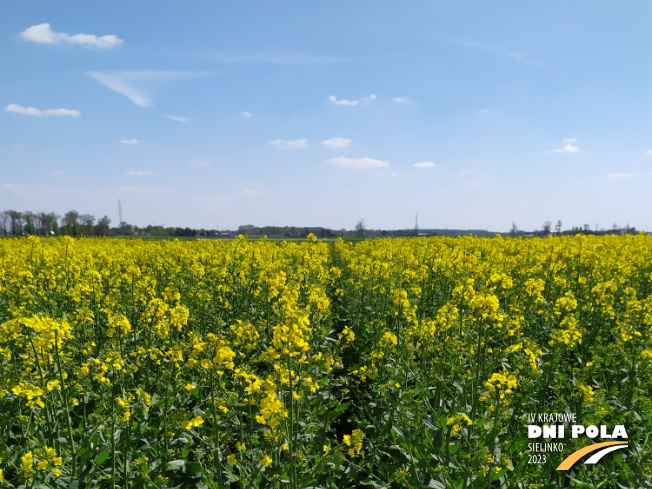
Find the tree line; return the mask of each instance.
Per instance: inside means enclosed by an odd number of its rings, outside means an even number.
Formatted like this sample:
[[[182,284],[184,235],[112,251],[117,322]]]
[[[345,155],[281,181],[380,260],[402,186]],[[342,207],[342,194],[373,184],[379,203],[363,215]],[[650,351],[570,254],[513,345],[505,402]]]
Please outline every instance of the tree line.
[[[72,210],[61,216],[53,212],[47,213],[26,211],[6,210],[0,212],[0,232],[5,236],[37,235],[42,236],[62,235],[79,236],[108,236],[111,231],[110,225],[111,219],[107,216],[97,219],[89,214],[80,214],[77,210]]]
[[[459,236],[471,234],[475,236],[493,236],[498,233],[489,230],[457,229],[419,229],[418,227],[395,230],[369,229],[366,225],[364,219],[360,219],[352,230],[342,229],[337,230],[321,227],[270,226],[240,225],[236,230],[198,229],[187,227],[166,227],[159,225],[151,225],[140,227],[123,221],[116,227],[111,227],[111,219],[106,215],[98,219],[89,214],[82,214],[75,210],[71,210],[62,216],[54,213],[8,210],[0,211],[0,236],[23,236],[27,235],[50,236],[60,235],[79,236],[187,237],[226,238],[242,234],[253,238],[265,236],[280,238],[304,238],[309,234],[313,234],[320,238],[358,238],[434,236]],[[637,234],[637,229],[627,224],[624,228],[614,223],[610,229],[598,229],[597,223],[593,229],[587,224],[562,231],[562,221],[558,220],[553,229],[551,221],[545,221],[540,230],[526,231],[520,229],[513,223],[508,235],[521,237],[579,234]]]

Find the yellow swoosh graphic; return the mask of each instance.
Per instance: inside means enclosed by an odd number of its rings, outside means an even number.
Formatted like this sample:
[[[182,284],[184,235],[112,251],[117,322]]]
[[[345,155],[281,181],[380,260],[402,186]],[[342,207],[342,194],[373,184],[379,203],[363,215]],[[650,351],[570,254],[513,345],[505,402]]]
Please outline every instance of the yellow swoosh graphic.
[[[563,460],[556,470],[567,470],[571,468],[580,458],[587,454],[605,447],[616,445],[627,445],[627,442],[604,442],[602,443],[593,444],[576,451]]]

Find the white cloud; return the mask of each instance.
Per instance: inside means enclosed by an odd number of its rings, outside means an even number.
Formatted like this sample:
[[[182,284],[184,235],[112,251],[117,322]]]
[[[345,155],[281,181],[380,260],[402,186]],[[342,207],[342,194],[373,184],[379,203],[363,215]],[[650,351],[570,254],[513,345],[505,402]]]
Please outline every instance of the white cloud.
[[[67,116],[76,117],[80,116],[82,113],[77,110],[61,108],[59,109],[47,109],[43,111],[43,115]]]
[[[479,114],[488,114],[490,111],[490,109],[486,108],[482,108],[484,109],[479,110]]]
[[[52,30],[49,23],[43,23],[43,24],[32,26],[21,32],[21,37],[26,40],[38,43],[42,43],[51,44],[60,42],[90,46],[106,49],[111,48],[123,43],[123,40],[114,35],[109,35],[99,36],[88,34],[82,34],[70,35],[66,33],[58,33]]]
[[[124,139],[120,140],[120,143],[122,144],[133,145],[138,144],[141,142],[137,139],[133,138],[131,139]]]
[[[185,81],[210,76],[211,72],[183,71],[143,70],[136,70],[132,71],[104,72],[87,72],[87,75],[94,79],[106,87],[125,96],[136,105],[142,107],[148,107],[152,106],[152,98],[148,91],[140,87],[144,84],[148,85],[153,83]]]
[[[578,147],[571,144],[566,144],[561,148],[557,148],[552,150],[552,152],[557,153],[577,153],[580,151]]]
[[[171,120],[183,123],[190,123],[190,119],[189,119],[185,117],[176,116],[166,115],[166,119],[167,118]]]
[[[650,156],[652,156],[652,149],[648,150],[647,150],[646,154]]]
[[[389,161],[374,159],[366,157],[362,158],[352,158],[341,156],[340,157],[327,160],[327,163],[338,166],[349,167],[361,169],[366,169],[385,168],[389,166]]]
[[[200,167],[206,167],[211,166],[211,162],[207,160],[192,160],[187,162],[188,167],[189,166]]]
[[[607,178],[613,178],[617,179],[624,178],[633,178],[639,175],[636,173],[609,173],[611,174],[607,174]]]
[[[411,98],[403,97],[396,97],[391,100],[394,102],[400,104],[409,104],[413,103],[413,100]]]
[[[308,146],[308,140],[304,139],[299,139],[291,141],[277,139],[271,141],[270,144],[274,147],[278,149],[282,149],[286,150],[293,149],[299,149],[304,148]]]
[[[82,113],[76,110],[62,108],[58,109],[47,109],[43,110],[37,109],[33,107],[24,107],[20,105],[16,104],[10,104],[5,107],[5,111],[8,112],[18,113],[28,115],[39,117],[52,115],[57,116],[65,116],[78,117]]]
[[[246,118],[249,118],[253,116],[253,114],[247,111],[243,111],[241,115]]]
[[[350,139],[339,137],[333,137],[333,138],[322,141],[321,144],[329,148],[336,149],[344,148],[349,146],[353,141]]]
[[[342,99],[338,100],[335,95],[330,95],[329,98],[335,105],[352,106],[356,106],[359,104],[359,100],[352,100]]]
[[[433,162],[419,162],[417,163],[416,163],[412,166],[419,168],[432,168],[438,166]]]
[[[580,148],[572,144],[578,140],[575,138],[568,138],[561,141],[565,144],[560,148],[558,148],[547,151],[549,153],[580,153]]]
[[[377,96],[375,94],[371,94],[368,96],[363,97],[359,100],[337,99],[335,95],[328,96],[331,101],[336,105],[349,106],[355,106],[359,105],[361,101],[366,103],[369,102],[374,102],[377,100]]]
[[[149,171],[129,171],[124,174],[131,176],[148,176],[153,174],[153,172]]]

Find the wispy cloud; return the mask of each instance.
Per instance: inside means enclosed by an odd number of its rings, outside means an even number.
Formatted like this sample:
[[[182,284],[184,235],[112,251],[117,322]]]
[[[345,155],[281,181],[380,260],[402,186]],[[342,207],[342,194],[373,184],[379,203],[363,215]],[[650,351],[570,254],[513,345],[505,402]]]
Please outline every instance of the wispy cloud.
[[[557,148],[547,151],[549,153],[580,153],[580,148],[572,144],[578,140],[575,138],[568,138],[562,140],[563,145],[561,148]]]
[[[76,44],[95,47],[105,49],[112,48],[124,42],[115,35],[110,35],[98,36],[90,34],[82,34],[70,35],[66,33],[59,33],[52,30],[49,23],[43,23],[38,25],[32,26],[21,32],[21,38],[32,42],[48,44],[60,43]]]
[[[322,140],[321,144],[329,148],[336,149],[344,148],[349,146],[353,141],[350,139],[339,137],[334,137],[323,141]]]
[[[151,94],[141,85],[149,85],[153,83],[185,81],[204,77],[212,75],[208,72],[182,71],[135,70],[135,71],[101,72],[89,72],[86,74],[106,87],[126,97],[136,105],[142,107],[151,107],[153,103]]]
[[[539,64],[520,53],[506,49],[498,45],[470,39],[466,38],[448,38],[443,41],[458,46],[482,51],[496,55],[510,58],[527,65],[535,67],[539,67]]]
[[[633,178],[639,175],[636,173],[611,173],[606,175],[607,178],[614,179]]]
[[[646,154],[649,156],[652,156],[652,149],[648,150],[647,150]]]
[[[141,142],[137,139],[134,138],[130,139],[123,139],[119,141],[121,144],[132,145],[138,144]]]
[[[149,107],[153,104],[150,95],[146,92],[133,86],[129,80],[125,76],[118,74],[94,72],[89,72],[87,75],[93,78],[106,87],[118,93],[123,95],[136,105],[142,107]]]
[[[357,100],[337,99],[335,95],[332,95],[328,97],[335,105],[350,106],[355,106],[359,105],[359,101]]]
[[[166,119],[167,118],[174,121],[183,123],[187,124],[191,122],[189,118],[178,116],[166,115]]]
[[[434,162],[429,162],[426,161],[422,162],[414,163],[414,165],[412,166],[419,168],[433,168],[437,166]]]
[[[205,56],[207,60],[225,64],[267,64],[290,65],[312,65],[327,64],[343,62],[352,60],[352,58],[320,54],[315,54],[291,52],[283,52],[271,53],[212,53]]]
[[[370,169],[385,168],[389,166],[389,160],[379,160],[366,157],[362,158],[352,158],[341,156],[340,157],[327,160],[327,163],[337,166],[346,167],[350,167],[360,169]]]
[[[356,106],[360,104],[360,102],[367,102],[365,103],[374,102],[377,100],[377,96],[373,93],[368,96],[363,97],[359,100],[337,99],[336,95],[332,95],[327,98],[336,105],[345,106]]]
[[[199,167],[206,167],[211,166],[211,162],[208,160],[191,160],[186,163],[188,166]]]
[[[413,103],[412,99],[405,97],[396,97],[391,100],[394,102],[400,104],[406,104]]]
[[[308,146],[308,139],[299,139],[291,141],[277,139],[269,142],[274,147],[278,149],[288,150],[293,149],[299,149],[304,148]]]
[[[249,118],[253,117],[253,114],[251,112],[245,111],[240,115],[245,118]]]
[[[141,171],[129,171],[125,173],[126,175],[133,176],[149,176],[153,174],[153,172],[149,171],[145,171],[139,170]]]
[[[82,114],[78,110],[66,109],[65,108],[40,110],[33,107],[26,107],[16,104],[10,104],[5,107],[5,111],[38,117],[45,116],[66,116],[77,117]]]

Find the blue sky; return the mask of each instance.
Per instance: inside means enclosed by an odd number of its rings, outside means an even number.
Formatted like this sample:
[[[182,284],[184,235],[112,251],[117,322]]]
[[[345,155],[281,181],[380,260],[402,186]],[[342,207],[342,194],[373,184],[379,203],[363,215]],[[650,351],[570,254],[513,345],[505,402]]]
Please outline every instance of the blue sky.
[[[64,213],[71,209],[118,221],[118,198],[122,204],[124,219],[133,224],[233,229],[242,224],[316,226],[351,229],[361,217],[369,228],[412,228],[417,212],[421,228],[473,228],[507,231],[514,221],[520,229],[539,229],[544,221],[562,220],[564,229],[580,225],[609,229],[614,223],[652,230],[652,28],[652,3],[645,1],[508,2],[504,1],[175,1],[0,1],[0,208]]]

